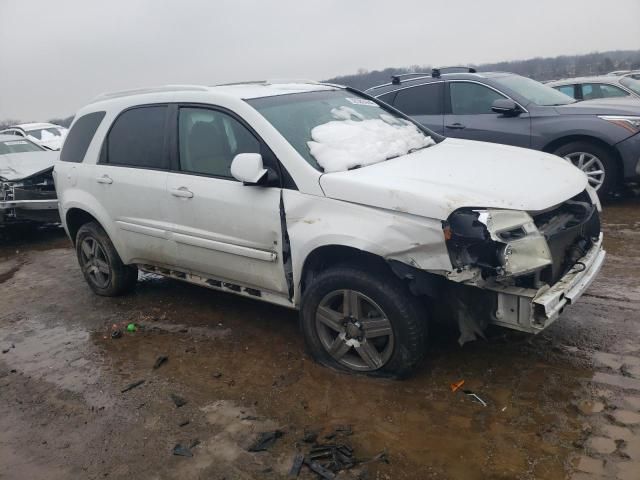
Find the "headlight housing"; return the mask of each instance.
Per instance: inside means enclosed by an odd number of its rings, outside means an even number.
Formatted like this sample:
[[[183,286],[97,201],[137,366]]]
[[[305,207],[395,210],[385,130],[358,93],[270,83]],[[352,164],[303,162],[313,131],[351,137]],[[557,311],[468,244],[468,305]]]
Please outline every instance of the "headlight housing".
[[[640,132],[640,116],[630,116],[608,115],[602,115],[597,117],[609,122],[622,127],[626,129],[632,133],[636,133]]]
[[[457,269],[468,267],[480,267],[485,278],[492,276],[502,277],[524,275],[540,269],[551,264],[551,254],[545,238],[541,235],[528,212],[511,210],[477,209],[461,209],[451,214],[449,218],[443,225],[445,237],[452,265]]]

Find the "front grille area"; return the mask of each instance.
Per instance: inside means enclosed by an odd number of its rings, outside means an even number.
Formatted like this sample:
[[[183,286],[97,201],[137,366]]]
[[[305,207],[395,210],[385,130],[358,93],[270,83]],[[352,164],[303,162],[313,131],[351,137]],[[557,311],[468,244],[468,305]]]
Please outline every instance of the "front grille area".
[[[552,258],[552,264],[541,272],[540,280],[550,285],[554,284],[569,270],[575,265],[579,258],[585,255],[599,235],[601,230],[599,214],[595,206],[591,202],[587,194],[583,193],[565,202],[556,208],[533,216],[534,221],[539,230],[545,237],[549,246]]]

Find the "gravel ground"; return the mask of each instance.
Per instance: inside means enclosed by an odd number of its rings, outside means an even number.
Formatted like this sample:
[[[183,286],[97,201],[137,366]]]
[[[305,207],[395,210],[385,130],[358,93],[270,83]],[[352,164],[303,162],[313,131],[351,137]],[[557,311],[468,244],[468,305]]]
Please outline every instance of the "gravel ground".
[[[354,469],[338,478],[405,479],[537,479],[640,478],[640,199],[633,198],[604,206],[605,248],[610,252],[603,271],[583,299],[547,330],[535,338],[495,328],[487,339],[458,347],[455,332],[433,330],[427,358],[414,377],[404,381],[377,380],[335,372],[313,363],[304,350],[294,311],[153,276],[143,275],[135,293],[119,299],[94,296],[84,282],[71,246],[59,227],[27,232],[5,232],[0,244],[0,479],[270,479],[285,478],[297,451],[310,448],[302,439],[314,431],[321,442],[348,443],[358,460],[367,460],[384,451],[389,463],[378,460]],[[259,433],[278,429],[285,433],[265,452],[246,451]],[[460,380],[487,403],[486,408],[462,393],[452,393],[448,385]],[[139,329],[112,340],[111,331],[133,322]],[[176,443],[188,448],[193,457],[172,455]],[[160,355],[169,358],[158,369],[152,368]],[[299,478],[318,478],[304,467]],[[176,407],[176,394],[187,403]],[[145,380],[124,393],[127,386]]]

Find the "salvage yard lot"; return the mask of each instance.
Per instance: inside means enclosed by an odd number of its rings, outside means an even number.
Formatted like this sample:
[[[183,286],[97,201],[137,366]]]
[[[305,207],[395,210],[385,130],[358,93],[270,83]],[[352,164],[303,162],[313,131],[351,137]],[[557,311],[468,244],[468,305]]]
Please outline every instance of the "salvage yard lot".
[[[99,298],[89,290],[76,263],[75,253],[60,229],[45,229],[19,238],[3,238],[0,248],[0,432],[0,478],[144,478],[190,479],[285,478],[298,448],[305,452],[304,433],[319,431],[320,439],[347,424],[354,434],[339,433],[329,441],[351,444],[357,459],[366,460],[385,450],[388,459],[361,466],[343,478],[357,478],[356,472],[368,471],[371,479],[595,478],[588,473],[633,480],[640,471],[640,200],[635,198],[604,206],[605,247],[609,253],[604,269],[585,297],[555,324],[535,338],[495,328],[488,339],[458,347],[457,332],[433,327],[428,357],[413,377],[404,381],[381,380],[342,374],[316,364],[305,354],[294,311],[153,276],[143,276],[134,294],[119,298]],[[285,432],[266,452],[249,453],[247,449],[259,432],[276,429]],[[485,408],[460,391],[452,393],[449,384],[465,379],[465,386],[488,403]],[[139,329],[113,340],[111,331],[133,322]],[[191,446],[192,458],[171,455],[175,445]],[[181,396],[187,403],[178,408],[170,395]],[[155,370],[153,364],[163,354],[169,360]],[[317,478],[304,467],[299,478]],[[145,382],[123,393],[126,386],[141,380]]]

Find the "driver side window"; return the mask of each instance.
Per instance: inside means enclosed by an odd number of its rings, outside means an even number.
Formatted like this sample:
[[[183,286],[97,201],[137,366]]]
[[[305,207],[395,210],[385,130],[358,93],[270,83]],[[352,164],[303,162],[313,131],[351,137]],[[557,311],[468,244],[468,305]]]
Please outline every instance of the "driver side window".
[[[504,99],[506,97],[487,87],[476,83],[466,82],[450,82],[449,87],[450,93],[452,114],[457,115],[488,114],[493,114],[491,108],[494,101],[500,99]]]
[[[233,117],[220,111],[203,108],[182,107],[179,114],[179,140],[180,170],[184,172],[207,175],[232,179],[231,166],[234,157],[240,153],[260,153],[260,143],[246,127]]]

